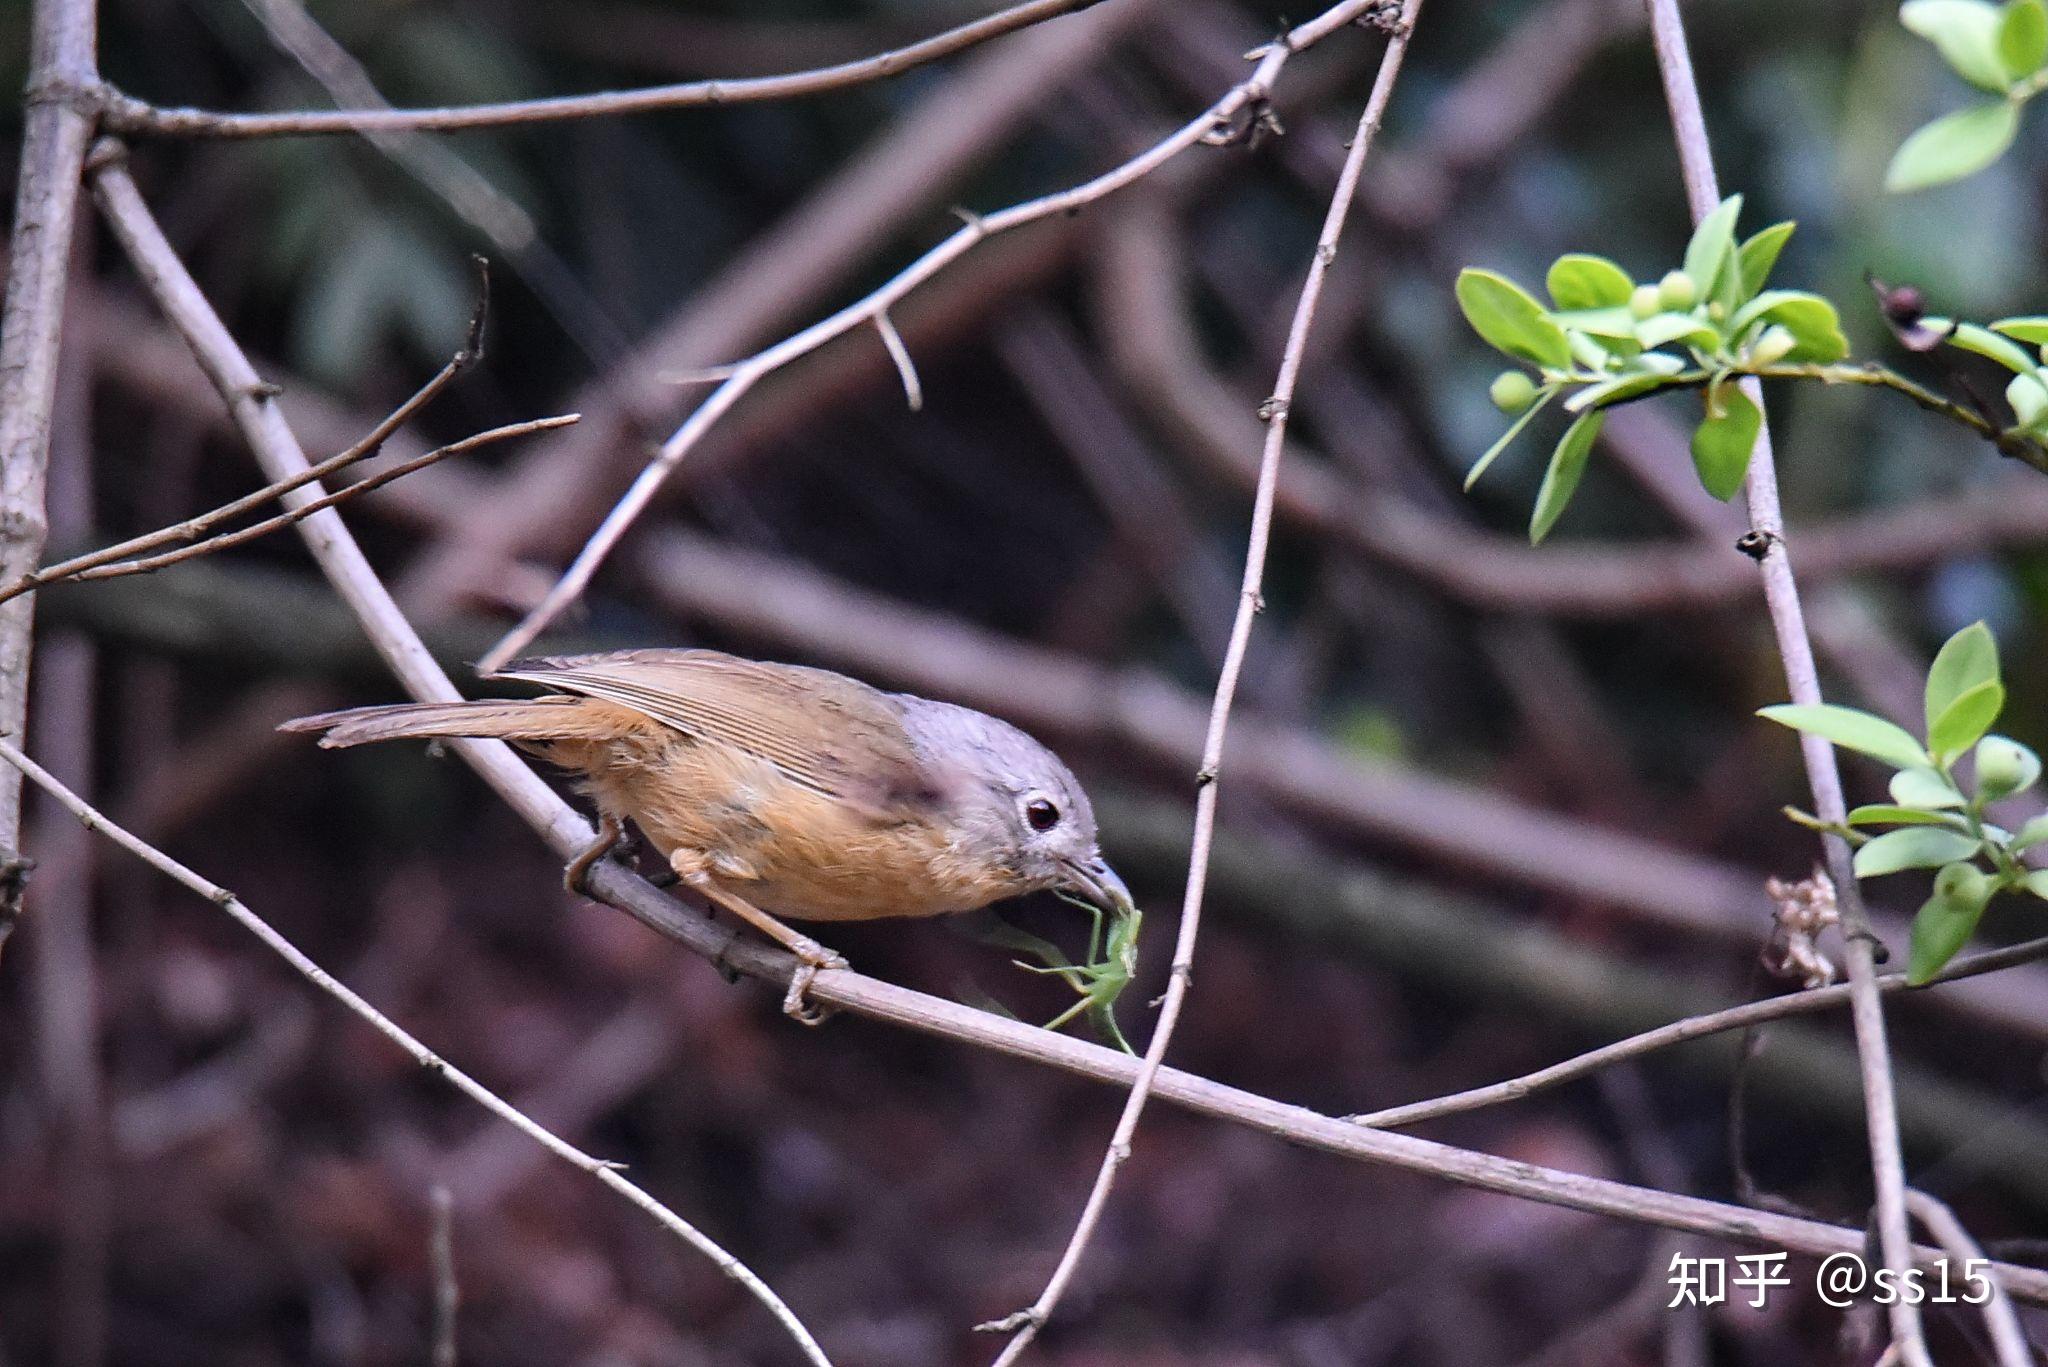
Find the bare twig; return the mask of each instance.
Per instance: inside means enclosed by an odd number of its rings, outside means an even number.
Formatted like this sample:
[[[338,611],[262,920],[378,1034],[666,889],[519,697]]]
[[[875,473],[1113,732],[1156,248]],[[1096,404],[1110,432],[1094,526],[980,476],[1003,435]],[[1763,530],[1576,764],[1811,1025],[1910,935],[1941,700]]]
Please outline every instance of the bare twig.
[[[1376,1127],[1401,1127],[1528,1097],[1630,1059],[1690,1041],[1783,1018],[1830,1010],[1850,1000],[1851,988],[1845,983],[1774,997],[1684,1019],[1606,1045],[1521,1076],[1466,1091],[1347,1117],[1355,1123]],[[2048,957],[2048,938],[2041,938],[1957,960],[1926,985],[1956,981]],[[1910,991],[1907,975],[1899,971],[1878,977],[1876,986],[1884,993]]]
[[[432,1189],[432,1226],[430,1250],[434,1287],[431,1350],[432,1367],[458,1367],[458,1317],[460,1294],[454,1250],[454,1199],[450,1187],[438,1182]]]
[[[211,901],[320,990],[334,998],[418,1063],[573,1167],[583,1171],[621,1195],[714,1263],[725,1274],[759,1300],[819,1367],[830,1365],[813,1337],[784,1302],[743,1263],[643,1189],[620,1174],[619,1165],[593,1157],[555,1135],[433,1051],[313,961],[234,895],[111,821],[10,743],[0,738],[0,759],[20,771],[85,825],[201,897]]]
[[[995,1361],[1001,1367],[1017,1360],[1057,1306],[1093,1234],[1156,1081],[1190,984],[1215,826],[1224,743],[1254,620],[1263,607],[1262,588],[1274,508],[1274,493],[1285,444],[1289,414],[1323,285],[1343,232],[1369,152],[1396,83],[1422,0],[1406,0],[1336,185],[1297,301],[1272,395],[1261,410],[1268,423],[1238,604],[1209,715],[1200,768],[1196,774],[1197,800],[1190,861],[1173,961],[1157,1023],[1081,1216],[1053,1275],[1033,1305],[993,1327],[1017,1331]]]
[[[908,408],[914,412],[921,411],[923,404],[922,385],[913,359],[888,313],[885,309],[874,316],[874,324],[898,373],[903,387]]]
[[[1926,1192],[1910,1188],[1904,1193],[1908,1211],[1934,1236],[1948,1254],[1950,1274],[1957,1263],[1967,1268],[1974,1264],[1983,1266],[1988,1295],[1982,1308],[1999,1367],[2034,1367],[2036,1358],[2009,1299],[1983,1251],[1947,1205]]]
[[[409,130],[440,131],[614,116],[661,110],[799,98],[888,78],[1000,36],[1093,4],[1098,0],[1028,0],[913,44],[858,60],[807,71],[753,78],[697,81],[648,88],[483,105],[417,109],[380,108],[236,115],[195,109],[163,109],[111,91],[104,126],[119,133],[200,137],[239,138]]]
[[[261,538],[444,459],[515,438],[573,425],[581,415],[567,414],[499,426],[421,454],[340,489],[314,497],[286,511],[245,527],[172,550],[129,560],[115,558],[129,543],[51,566],[0,591],[0,602],[32,589],[56,582],[84,582],[151,572],[173,564],[236,547]],[[316,482],[323,467],[333,467],[338,456],[244,498],[237,505],[281,496]],[[156,545],[186,535],[186,529],[214,525],[225,515],[219,509],[177,526],[135,539]]]
[[[1903,1165],[1885,1024],[1876,980],[1874,942],[1846,842],[1837,834],[1822,834],[1828,870],[1835,883],[1845,941],[1844,951],[1865,1100],[1876,1203],[1878,1241],[1886,1267],[1903,1274],[1910,1259]],[[1792,701],[1803,705],[1822,702],[1815,660],[1784,535],[1771,436],[1767,422],[1759,431],[1745,486],[1750,525],[1764,543],[1758,562]],[[1712,155],[1677,0],[1646,0],[1657,59],[1671,113],[1689,207],[1696,222],[1721,202]],[[1802,734],[1800,744],[1817,813],[1822,821],[1842,825],[1846,809],[1833,747],[1818,735]],[[1888,1308],[1894,1346],[1909,1367],[1931,1367],[1916,1305],[1898,1296]],[[1749,379],[1744,390],[1761,411],[1761,386]]]
[[[4,299],[0,304],[0,583],[32,571],[43,553],[47,530],[44,496],[60,338],[82,169],[94,120],[73,95],[97,83],[94,0],[36,0],[31,16],[27,103]],[[20,737],[26,713],[33,609],[23,602],[0,609],[0,735]],[[20,779],[11,773],[0,781],[0,947],[18,915],[20,881]]]
[[[609,513],[544,599],[478,663],[485,673],[497,668],[531,644],[580,594],[677,465],[723,415],[764,376],[851,329],[871,322],[919,285],[986,239],[1048,216],[1074,211],[1143,177],[1202,140],[1212,130],[1229,126],[1244,110],[1262,105],[1289,58],[1370,11],[1379,0],[1342,0],[1311,21],[1289,31],[1264,49],[1253,71],[1197,117],[1146,150],[1084,183],[983,216],[971,214],[961,227],[865,297],[739,363],[673,433]]]

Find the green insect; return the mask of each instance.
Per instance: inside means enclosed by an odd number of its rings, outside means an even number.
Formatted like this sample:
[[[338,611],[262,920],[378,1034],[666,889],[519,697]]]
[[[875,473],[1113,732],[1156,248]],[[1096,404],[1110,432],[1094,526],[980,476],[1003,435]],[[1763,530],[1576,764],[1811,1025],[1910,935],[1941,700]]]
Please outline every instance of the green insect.
[[[1105,928],[1103,911],[1091,905],[1070,898],[1091,912],[1092,921],[1085,963],[1075,964],[1055,944],[1002,922],[980,929],[979,938],[1039,959],[1039,965],[1015,959],[1017,966],[1029,972],[1059,976],[1080,999],[1045,1024],[1045,1029],[1058,1029],[1084,1012],[1100,1037],[1125,1052],[1134,1054],[1114,1015],[1114,1004],[1135,975],[1137,964],[1137,943],[1143,916],[1134,905],[1124,902]]]

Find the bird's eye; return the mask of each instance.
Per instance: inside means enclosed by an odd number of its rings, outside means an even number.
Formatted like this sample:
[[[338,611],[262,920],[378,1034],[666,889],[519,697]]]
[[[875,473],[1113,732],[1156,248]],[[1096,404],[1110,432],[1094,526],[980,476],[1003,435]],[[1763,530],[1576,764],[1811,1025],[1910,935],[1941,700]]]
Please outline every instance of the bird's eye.
[[[1045,832],[1057,825],[1060,819],[1060,812],[1054,804],[1044,799],[1037,799],[1030,802],[1025,809],[1025,814],[1030,825],[1036,831]]]

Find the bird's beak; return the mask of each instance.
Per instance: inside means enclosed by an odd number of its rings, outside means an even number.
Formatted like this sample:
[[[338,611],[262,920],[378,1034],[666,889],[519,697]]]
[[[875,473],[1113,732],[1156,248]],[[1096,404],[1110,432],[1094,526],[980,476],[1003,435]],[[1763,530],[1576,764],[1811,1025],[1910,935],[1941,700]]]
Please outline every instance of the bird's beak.
[[[1134,905],[1128,888],[1114,870],[1100,856],[1083,861],[1067,861],[1064,866],[1068,876],[1061,888],[1091,905],[1113,916],[1130,915]]]

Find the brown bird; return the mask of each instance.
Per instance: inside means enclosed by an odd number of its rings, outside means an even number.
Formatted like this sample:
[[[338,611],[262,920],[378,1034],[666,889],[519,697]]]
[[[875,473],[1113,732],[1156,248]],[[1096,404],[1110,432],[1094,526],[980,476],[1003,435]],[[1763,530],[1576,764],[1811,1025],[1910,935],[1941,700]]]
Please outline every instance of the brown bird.
[[[323,748],[407,738],[502,738],[576,776],[602,816],[598,839],[569,864],[564,879],[574,892],[631,821],[686,884],[788,947],[802,963],[783,1005],[791,1014],[811,1020],[802,995],[818,969],[846,967],[845,959],[776,918],[839,921],[935,916],[1043,889],[1068,893],[1116,916],[1129,910],[1129,893],[1099,853],[1092,807],[1071,770],[1046,748],[1009,723],[957,705],[881,691],[841,674],[819,669],[746,660],[710,650],[649,649],[515,662],[496,675],[554,690],[538,698],[402,704],[361,708],[292,720],[282,730],[322,732]]]

